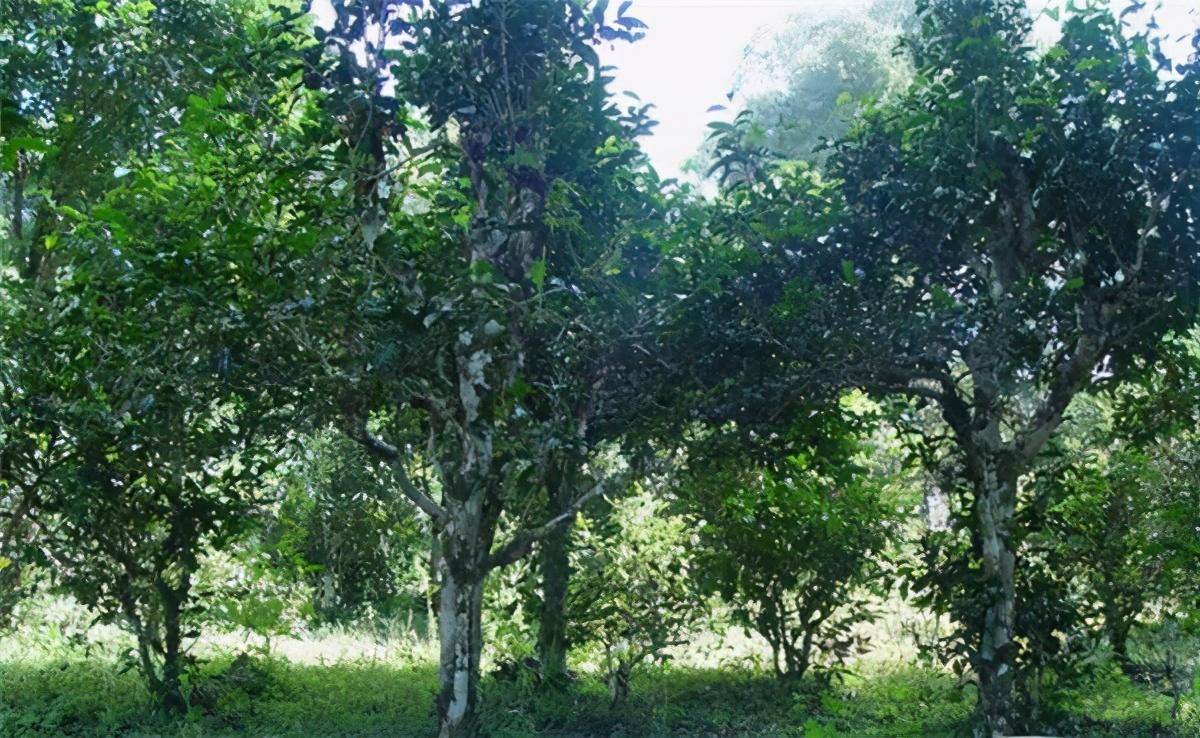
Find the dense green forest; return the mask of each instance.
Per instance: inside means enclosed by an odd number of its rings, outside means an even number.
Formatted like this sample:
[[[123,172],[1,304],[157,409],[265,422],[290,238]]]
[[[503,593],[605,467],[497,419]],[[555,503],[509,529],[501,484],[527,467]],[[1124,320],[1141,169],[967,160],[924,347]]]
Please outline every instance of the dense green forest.
[[[315,4],[253,0],[0,0],[0,736],[1011,736],[1200,736],[1200,30],[1158,27],[1144,2],[1028,8],[1023,0],[881,0],[854,14],[791,21],[748,57],[736,110],[712,122],[683,179],[662,178],[641,147],[657,126],[653,104],[616,89],[602,53],[652,34],[633,3],[602,0],[334,0]],[[1053,40],[1034,38],[1040,22],[1053,22]]]

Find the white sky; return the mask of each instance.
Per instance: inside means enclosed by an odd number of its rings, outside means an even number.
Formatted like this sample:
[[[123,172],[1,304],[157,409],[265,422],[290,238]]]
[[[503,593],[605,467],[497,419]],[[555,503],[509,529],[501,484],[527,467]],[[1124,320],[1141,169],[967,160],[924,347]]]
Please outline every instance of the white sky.
[[[867,0],[635,0],[627,13],[650,26],[643,39],[635,43],[606,44],[599,50],[603,62],[616,67],[610,92],[633,91],[643,103],[654,103],[651,116],[660,123],[641,144],[663,177],[680,177],[680,168],[700,147],[710,121],[730,118],[737,111],[705,112],[713,105],[724,103],[747,47],[757,38],[767,36],[790,15],[800,13],[826,14],[864,6]],[[1164,51],[1181,61],[1188,46],[1176,39],[1200,25],[1200,0],[1158,0],[1157,20],[1165,38]],[[328,27],[332,16],[327,0],[317,0],[312,7],[319,23]],[[1043,16],[1036,34],[1044,40],[1054,38],[1053,23]],[[1029,0],[1033,9],[1064,5],[1066,0]],[[1115,8],[1124,8],[1129,0],[1110,0]],[[621,107],[637,101],[621,99]]]
[[[709,106],[724,103],[747,46],[760,35],[769,35],[787,16],[798,13],[824,13],[864,6],[864,0],[635,0],[628,13],[650,26],[644,39],[632,44],[605,45],[600,54],[605,63],[618,67],[610,91],[633,90],[643,102],[656,104],[650,113],[660,123],[641,144],[663,177],[679,177],[682,164],[694,154],[704,139],[708,122],[729,118],[735,111],[707,113]],[[1200,0],[1164,0],[1156,18],[1167,39],[1163,50],[1179,60],[1186,45],[1170,42],[1200,25]],[[1031,6],[1061,5],[1056,0],[1031,0]],[[1125,8],[1126,0],[1113,0],[1114,7]],[[1041,31],[1053,35],[1052,27]]]
[[[747,46],[757,37],[767,35],[790,15],[803,12],[826,12],[862,6],[864,0],[635,0],[628,13],[650,26],[644,38],[632,44],[620,43],[600,49],[603,62],[617,67],[610,91],[634,90],[643,103],[654,103],[651,115],[659,124],[652,135],[642,140],[642,146],[663,177],[678,177],[683,164],[702,144],[708,122],[730,118],[734,111],[707,113],[708,107],[724,103]]]

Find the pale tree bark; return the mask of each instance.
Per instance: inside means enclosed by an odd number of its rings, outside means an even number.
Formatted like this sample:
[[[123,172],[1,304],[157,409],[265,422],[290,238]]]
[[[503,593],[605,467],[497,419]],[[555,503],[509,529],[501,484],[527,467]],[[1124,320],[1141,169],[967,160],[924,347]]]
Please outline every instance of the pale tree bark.
[[[985,606],[975,667],[979,681],[979,699],[977,703],[974,733],[979,738],[1010,735],[1014,720],[1012,713],[1015,678],[1014,630],[1016,603],[1014,576],[1016,557],[1011,538],[1012,519],[1015,511],[1017,479],[1013,467],[997,454],[985,453],[974,461],[975,515],[978,528],[978,544],[984,582]]]
[[[477,714],[479,669],[482,646],[482,599],[491,534],[487,531],[480,497],[474,496],[466,500],[447,504],[450,521],[442,531],[438,565],[439,590],[438,624],[440,649],[439,660],[439,690],[437,702],[440,738],[459,738],[473,736],[477,733]]]
[[[443,504],[446,522],[439,535],[438,577],[440,586],[438,620],[440,648],[439,673],[440,689],[437,702],[440,738],[458,738],[477,735],[477,714],[480,653],[482,646],[482,599],[484,583],[491,571],[515,562],[529,554],[533,547],[566,528],[587,501],[603,492],[614,478],[605,479],[571,501],[561,513],[540,526],[527,530],[503,545],[493,548],[499,510],[497,482],[491,478],[468,485],[460,477],[447,481]]]
[[[461,446],[454,462],[442,465],[443,498],[440,504],[421,491],[407,476],[402,451],[360,429],[347,428],[351,435],[378,458],[389,462],[397,475],[401,495],[431,516],[436,535],[435,564],[438,588],[439,678],[440,687],[436,701],[440,738],[457,738],[476,735],[480,654],[482,647],[482,598],[485,579],[492,570],[522,559],[538,544],[567,527],[585,503],[615,485],[625,483],[627,475],[610,475],[572,499],[561,512],[542,525],[526,530],[504,544],[493,547],[499,510],[499,484],[487,429],[476,425],[471,433],[460,433]],[[459,425],[454,431],[459,434],[465,426]]]
[[[481,629],[482,579],[466,581],[452,578],[444,582],[440,591],[439,620],[439,637],[440,641],[439,674],[440,689],[437,700],[440,738],[465,738],[477,734],[478,673],[482,646]]]
[[[492,567],[491,550],[498,513],[498,467],[494,444],[495,422],[491,370],[495,360],[493,356],[500,333],[490,322],[462,335],[455,347],[458,403],[454,411],[442,413],[435,406],[434,431],[454,429],[442,437],[446,455],[439,464],[442,478],[444,523],[441,530],[438,575],[440,587],[438,623],[440,647],[439,672],[440,689],[437,701],[440,738],[460,738],[476,735],[479,665],[482,642],[482,597],[484,580]]]
[[[412,483],[405,468],[406,459],[399,449],[373,436],[364,429],[352,427],[345,429],[376,457],[389,463],[395,473],[401,495],[429,516],[435,540],[431,553],[437,604],[437,626],[439,641],[439,689],[436,699],[439,738],[462,738],[476,735],[479,669],[482,646],[482,604],[483,588],[487,575],[497,565],[491,551],[497,515],[492,467],[490,436],[476,426],[474,434],[462,433],[459,459],[470,460],[460,464],[448,462],[440,465],[443,493],[441,502],[435,501]]]
[[[438,576],[440,587],[438,621],[440,645],[439,677],[441,685],[437,702],[439,721],[439,738],[458,738],[477,735],[477,716],[483,586],[490,571],[515,562],[529,554],[533,547],[567,527],[585,503],[625,477],[617,475],[601,481],[573,499],[561,513],[540,526],[525,531],[503,545],[493,547],[498,516],[497,483],[492,477],[468,485],[462,476],[444,481],[446,492],[443,502],[445,523],[439,536]]]

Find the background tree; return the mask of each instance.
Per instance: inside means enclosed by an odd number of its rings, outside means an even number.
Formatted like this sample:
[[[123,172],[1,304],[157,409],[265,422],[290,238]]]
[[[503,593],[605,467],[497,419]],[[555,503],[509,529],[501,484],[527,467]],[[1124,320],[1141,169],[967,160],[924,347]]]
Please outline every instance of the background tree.
[[[866,100],[891,97],[904,89],[913,75],[907,57],[896,52],[902,34],[915,30],[916,18],[910,0],[880,0],[860,9],[793,15],[783,25],[749,47],[735,77],[733,91],[750,115],[750,124],[745,133],[748,144],[761,146],[778,158],[822,162],[827,155],[826,145],[843,136]]]
[[[1096,411],[1085,416],[1091,423],[1085,435],[1090,441],[1082,457],[1047,482],[1057,487],[1045,512],[1054,554],[1064,569],[1075,573],[1103,625],[1103,630],[1117,662],[1125,669],[1129,666],[1128,636],[1139,620],[1163,608],[1193,609],[1198,589],[1194,576],[1199,554],[1195,532],[1198,525],[1196,496],[1200,481],[1195,439],[1189,434],[1144,444],[1114,437],[1112,409],[1101,404]]]
[[[703,452],[684,478],[680,495],[700,531],[695,560],[697,582],[721,596],[738,623],[760,634],[771,647],[775,672],[780,678],[802,678],[812,666],[835,669],[865,646],[856,626],[874,619],[873,597],[887,592],[887,550],[894,533],[894,511],[889,511],[881,480],[873,479],[857,457],[863,450],[840,418],[826,417],[812,424],[815,440],[811,445],[800,442],[789,455],[766,462],[748,463],[745,454]]]
[[[370,614],[386,616],[425,609],[423,585],[427,585],[428,534],[412,506],[394,498],[395,484],[386,471],[372,464],[361,448],[343,435],[327,433],[307,441],[295,460],[284,468],[280,485],[284,493],[277,512],[266,520],[259,544],[280,573],[284,572],[304,587],[317,622],[346,622]]]
[[[576,643],[593,643],[601,647],[612,706],[618,706],[628,697],[630,678],[635,668],[648,661],[665,660],[669,655],[669,647],[687,644],[690,629],[701,619],[705,601],[694,581],[687,522],[678,516],[669,515],[667,503],[642,493],[616,501],[608,514],[580,525],[577,543],[577,571],[567,595],[568,623]]]
[[[49,180],[75,172],[82,180],[70,205],[42,181],[39,230],[27,250],[25,280],[7,284],[19,305],[6,328],[28,369],[13,382],[33,409],[34,429],[65,447],[46,486],[23,485],[25,515],[38,530],[26,542],[24,558],[42,566],[54,581],[105,620],[123,625],[136,636],[136,663],[162,706],[175,714],[187,708],[181,682],[187,641],[200,609],[191,586],[205,550],[226,545],[245,528],[258,480],[273,465],[269,452],[279,437],[273,421],[290,398],[277,392],[262,349],[270,345],[272,314],[287,293],[279,286],[277,257],[293,247],[282,238],[279,191],[292,159],[264,131],[283,117],[274,106],[288,94],[279,82],[291,73],[295,15],[241,15],[239,32],[206,49],[209,81],[233,76],[235,85],[188,90],[186,110],[157,111],[159,124],[180,119],[170,130],[144,129],[147,141],[98,155],[120,157],[121,165],[101,176],[91,142],[83,159],[56,163],[45,171]],[[190,21],[141,3],[105,7],[132,48],[129,64],[170,62],[169,55],[147,62],[140,53],[154,53],[137,40],[160,22]],[[81,37],[48,42],[60,65],[71,66],[78,48],[89,48],[89,23],[104,27],[106,16],[74,14]],[[80,133],[68,109],[37,109],[38,125],[63,124],[41,133],[69,137]],[[97,82],[78,70],[47,84],[51,104],[61,98],[82,106],[72,85]],[[117,84],[130,69],[113,66],[96,72]],[[260,66],[243,76],[234,61],[254,58]],[[29,81],[33,106],[43,89]],[[294,237],[307,229],[299,224],[287,231]],[[175,40],[187,31],[172,25]]]
[[[1171,717],[1173,723],[1180,719],[1183,696],[1193,687],[1197,672],[1200,668],[1200,650],[1194,617],[1168,613],[1155,623],[1148,624],[1135,633],[1135,653],[1134,660],[1143,673],[1143,677],[1172,698]]]

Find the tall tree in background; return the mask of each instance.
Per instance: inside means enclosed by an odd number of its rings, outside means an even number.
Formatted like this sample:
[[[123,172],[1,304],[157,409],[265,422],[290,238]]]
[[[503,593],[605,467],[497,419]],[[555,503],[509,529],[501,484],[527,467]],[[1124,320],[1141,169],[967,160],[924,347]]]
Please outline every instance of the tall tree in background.
[[[878,0],[863,9],[838,11],[826,17],[819,15],[798,15],[790,17],[781,29],[772,31],[770,38],[751,46],[742,62],[734,86],[735,93],[742,95],[753,126],[746,132],[752,141],[783,159],[823,160],[827,153],[823,145],[841,138],[866,100],[898,94],[908,83],[912,74],[909,61],[897,48],[902,34],[915,29],[916,21],[911,0]]]
[[[878,0],[863,8],[818,9],[789,16],[779,28],[763,29],[747,47],[728,94],[743,110],[733,122],[714,121],[715,135],[706,140],[684,168],[706,177],[724,169],[731,142],[726,134],[735,129],[739,135],[739,146],[779,159],[805,161],[819,166],[825,161],[834,142],[848,131],[855,117],[867,103],[896,96],[910,83],[913,72],[910,59],[899,48],[901,36],[915,29],[916,21],[912,0]]]

